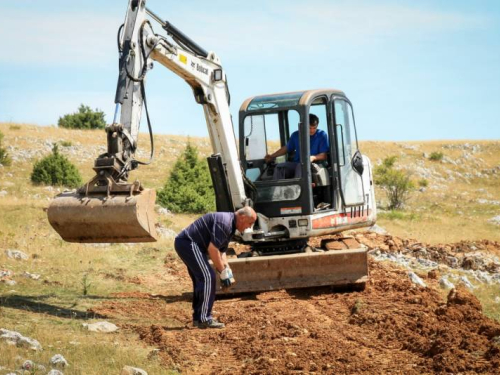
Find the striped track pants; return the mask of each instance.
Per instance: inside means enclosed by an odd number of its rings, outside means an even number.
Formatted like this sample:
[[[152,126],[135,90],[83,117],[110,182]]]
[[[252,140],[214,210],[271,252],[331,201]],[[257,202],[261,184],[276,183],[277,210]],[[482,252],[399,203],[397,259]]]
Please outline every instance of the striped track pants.
[[[176,238],[174,244],[176,252],[186,265],[193,284],[193,300],[192,304],[194,321],[205,322],[212,319],[212,309],[215,299],[216,276],[214,271],[208,262],[208,256],[207,252],[202,252],[196,243],[188,239]]]

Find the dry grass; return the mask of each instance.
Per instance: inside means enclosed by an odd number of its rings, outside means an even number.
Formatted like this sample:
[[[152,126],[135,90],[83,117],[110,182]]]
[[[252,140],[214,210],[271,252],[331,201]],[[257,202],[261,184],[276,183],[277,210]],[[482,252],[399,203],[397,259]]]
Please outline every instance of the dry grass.
[[[14,158],[16,153],[39,149],[40,153],[14,161],[10,167],[0,168],[0,190],[8,193],[0,199],[0,269],[7,269],[13,272],[18,285],[10,286],[0,282],[0,327],[18,331],[41,342],[45,350],[39,354],[0,343],[0,366],[19,370],[20,360],[17,356],[47,365],[48,359],[55,354],[62,353],[72,365],[64,374],[93,374],[118,373],[125,364],[146,369],[150,374],[165,373],[158,361],[148,359],[149,348],[143,347],[136,335],[127,331],[109,335],[89,333],[83,330],[81,324],[91,318],[86,309],[111,297],[112,293],[127,291],[140,291],[150,293],[167,293],[175,281],[164,269],[163,259],[173,251],[171,239],[164,239],[154,244],[96,246],[64,243],[47,223],[45,209],[57,190],[32,185],[29,178],[34,161],[50,151],[50,142],[65,142],[61,150],[79,169],[84,179],[93,177],[92,164],[98,154],[105,151],[105,135],[103,131],[79,131],[19,124],[1,123],[0,130],[5,135],[4,144]],[[479,198],[491,202],[500,201],[500,171],[485,178],[476,177],[448,179],[448,172],[471,173],[494,168],[500,165],[500,141],[469,142],[480,147],[471,157],[457,165],[429,160],[422,155],[442,151],[444,159],[459,160],[467,150],[459,148],[468,142],[363,142],[361,148],[375,164],[391,154],[399,157],[398,163],[414,173],[416,179],[415,165],[434,171],[424,192],[414,192],[404,214],[381,214],[378,223],[395,235],[433,243],[481,239],[500,240],[500,228],[487,222],[489,218],[500,214],[500,206],[493,203],[478,203]],[[175,160],[184,149],[188,137],[172,136],[155,136],[156,162],[134,172],[133,178],[139,178],[147,187],[160,188],[164,184]],[[161,217],[162,224],[178,231],[194,220],[193,214]],[[484,289],[482,298],[490,314],[498,319],[499,310],[490,297],[499,290]],[[211,147],[207,138],[190,137],[191,142],[199,148],[201,156],[209,156]],[[3,252],[7,249],[19,249],[31,257],[26,261],[9,260]],[[140,145],[145,148],[138,156],[147,161],[149,154],[147,134],[140,134]],[[21,276],[26,272],[42,275],[39,281]],[[84,277],[87,281],[88,295],[84,297]],[[377,199],[383,204],[383,194],[377,190]],[[136,283],[138,279],[148,279],[148,283]]]

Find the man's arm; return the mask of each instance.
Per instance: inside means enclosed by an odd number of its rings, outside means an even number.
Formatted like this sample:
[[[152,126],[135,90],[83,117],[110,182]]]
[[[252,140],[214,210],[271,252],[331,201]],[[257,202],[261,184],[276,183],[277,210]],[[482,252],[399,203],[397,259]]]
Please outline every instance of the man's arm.
[[[277,157],[284,155],[287,153],[287,145],[285,145],[278,150],[272,154],[267,154],[265,157],[265,159],[266,163],[276,158]]]
[[[312,155],[310,156],[310,160],[311,162],[322,161],[327,159],[327,153],[321,153],[317,155]]]
[[[208,247],[208,252],[209,256],[213,263],[216,269],[219,273],[223,271],[227,263],[227,260],[224,253],[224,256],[221,256],[221,253],[217,247],[215,247],[211,241]],[[225,262],[224,261],[225,258]]]

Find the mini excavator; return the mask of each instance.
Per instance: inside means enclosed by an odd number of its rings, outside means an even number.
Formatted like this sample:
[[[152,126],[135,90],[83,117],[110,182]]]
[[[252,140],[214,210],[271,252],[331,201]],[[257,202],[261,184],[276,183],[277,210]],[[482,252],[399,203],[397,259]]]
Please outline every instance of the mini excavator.
[[[151,160],[154,152],[152,130],[146,102],[145,77],[155,61],[179,76],[191,87],[196,101],[203,109],[214,154],[208,158],[218,211],[233,211],[246,205],[252,206],[259,215],[254,227],[236,235],[234,240],[251,246],[251,256],[228,260],[238,281],[231,290],[218,289],[219,294],[331,285],[364,284],[368,278],[367,250],[360,248],[337,250],[314,249],[307,245],[310,238],[373,225],[377,221],[371,161],[359,152],[352,104],[342,91],[334,89],[320,89],[254,96],[244,101],[239,110],[239,153],[229,107],[230,97],[226,74],[216,53],[206,51],[168,21],[163,20],[146,7],[146,0],[129,0],[124,24],[118,30],[119,74],[115,98],[116,108],[113,123],[106,127],[107,152],[98,156],[94,163],[95,176],[75,192],[64,192],[54,198],[48,209],[48,221],[65,241],[83,243],[123,243],[156,241],[155,216],[155,191],[128,181],[129,173],[143,163],[135,159],[140,121],[144,106],[151,140]],[[280,165],[265,160],[273,140],[281,147],[285,146],[294,132],[298,132],[300,177],[277,178],[273,171]],[[309,114],[315,114],[320,120],[320,127],[328,134],[329,146],[326,161],[310,163]],[[159,24],[166,33],[158,34],[153,31],[153,23]],[[292,160],[293,155],[283,155],[277,163]]]

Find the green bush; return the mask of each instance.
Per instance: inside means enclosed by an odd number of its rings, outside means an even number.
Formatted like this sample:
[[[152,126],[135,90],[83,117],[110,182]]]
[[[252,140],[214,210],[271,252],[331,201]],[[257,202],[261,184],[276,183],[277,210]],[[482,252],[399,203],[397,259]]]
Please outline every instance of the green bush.
[[[104,118],[105,116],[104,112],[97,110],[94,111],[89,107],[82,104],[78,109],[78,112],[71,114],[64,115],[64,116],[59,118],[58,122],[58,126],[63,128],[74,129],[104,129],[106,125]]]
[[[36,184],[55,185],[60,185],[74,188],[82,184],[82,179],[78,170],[67,158],[59,153],[57,144],[55,144],[52,151],[52,154],[35,163],[33,169],[31,176],[31,181]]]
[[[4,136],[2,132],[0,132],[0,164],[7,166],[11,165],[11,163],[12,161],[5,148],[2,147],[3,138]]]
[[[399,170],[394,168],[397,157],[395,155],[384,159],[382,165],[376,167],[374,171],[375,177],[374,179],[376,184],[380,186],[385,192],[389,202],[388,209],[393,210],[402,208],[408,199],[411,192],[415,187],[408,172]]]
[[[72,146],[72,142],[70,141],[61,141],[59,142],[62,147],[70,147]]]
[[[418,181],[418,185],[421,187],[427,187],[429,184],[428,180],[423,178]]]
[[[188,142],[185,152],[178,158],[170,175],[164,187],[158,192],[157,201],[160,205],[167,208],[174,213],[204,213],[215,210],[215,198],[210,173],[206,162],[198,158],[198,150]]]
[[[441,161],[443,159],[444,155],[442,152],[432,152],[429,157],[430,160],[435,161]]]

